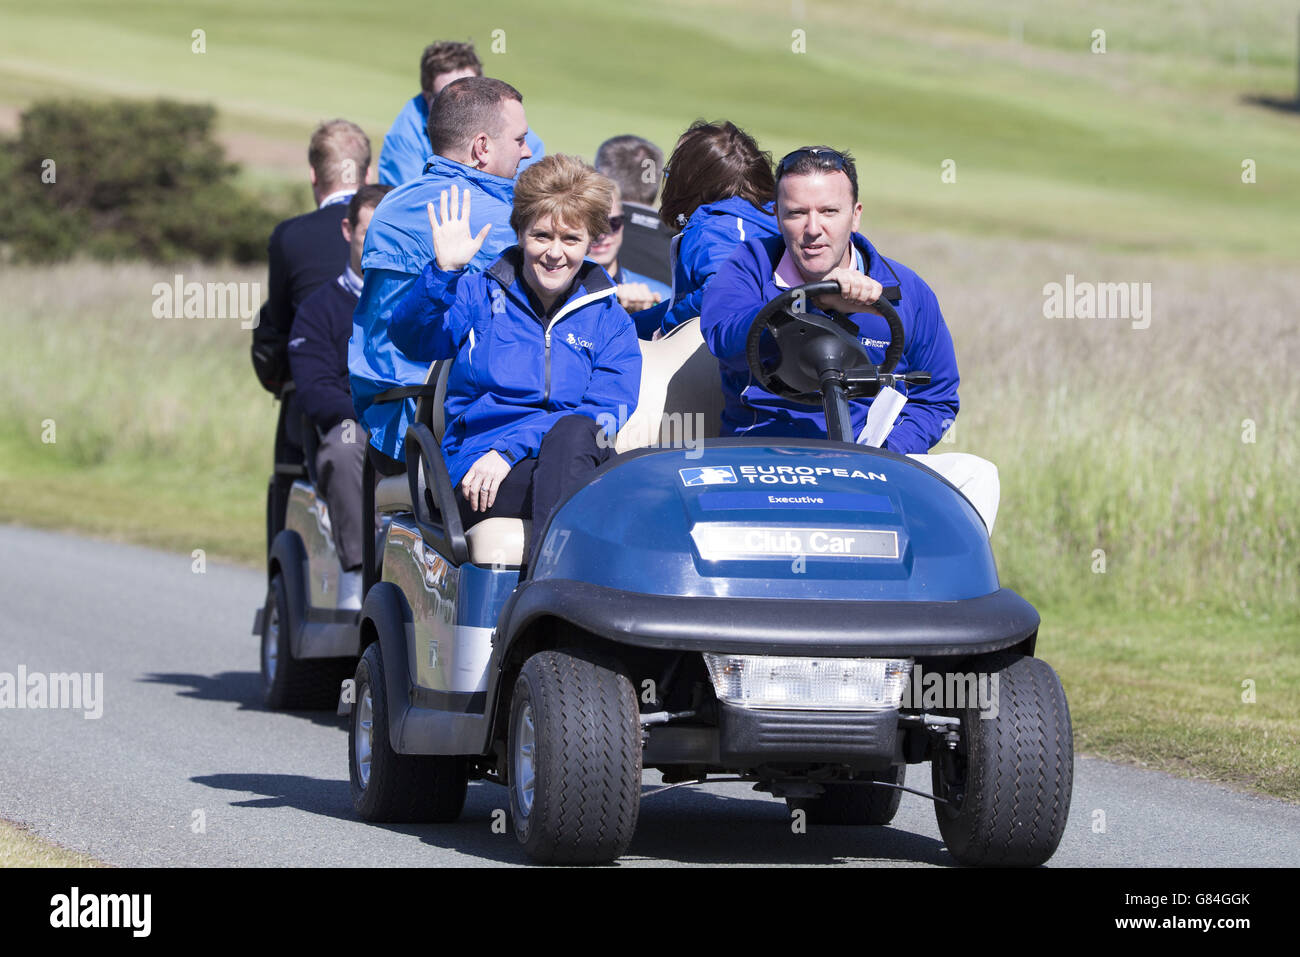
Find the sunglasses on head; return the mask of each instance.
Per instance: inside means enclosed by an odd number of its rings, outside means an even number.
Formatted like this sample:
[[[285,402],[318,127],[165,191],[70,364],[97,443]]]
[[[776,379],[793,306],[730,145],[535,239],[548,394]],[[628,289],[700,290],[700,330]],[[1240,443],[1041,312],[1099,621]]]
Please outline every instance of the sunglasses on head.
[[[774,178],[779,179],[801,161],[808,158],[813,159],[817,166],[828,171],[840,170],[848,173],[848,163],[843,155],[832,149],[821,147],[811,147],[798,149],[786,155],[779,163]]]

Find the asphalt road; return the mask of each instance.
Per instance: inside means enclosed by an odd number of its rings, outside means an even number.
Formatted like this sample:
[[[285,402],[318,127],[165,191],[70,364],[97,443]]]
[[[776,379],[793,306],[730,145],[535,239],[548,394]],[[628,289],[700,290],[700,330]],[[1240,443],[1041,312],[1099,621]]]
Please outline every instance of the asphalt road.
[[[0,710],[0,814],[59,844],[121,866],[352,866],[509,865],[526,863],[512,833],[494,833],[493,811],[507,806],[505,789],[486,783],[472,784],[464,815],[452,825],[375,826],[355,819],[349,802],[345,720],[330,713],[274,714],[258,707],[258,641],[248,633],[266,586],[259,572],[212,562],[195,574],[192,557],[0,525],[0,672],[103,672],[102,718],[89,719],[76,710]],[[1049,866],[1293,866],[1300,862],[1300,806],[1092,759],[1077,758],[1073,804],[1065,837]],[[623,865],[951,865],[928,801],[906,793],[894,825],[886,828],[815,828],[795,835],[783,802],[735,783],[679,788],[643,799],[637,834]],[[928,768],[911,768],[908,784],[928,790]],[[647,773],[646,788],[659,784],[657,775]]]

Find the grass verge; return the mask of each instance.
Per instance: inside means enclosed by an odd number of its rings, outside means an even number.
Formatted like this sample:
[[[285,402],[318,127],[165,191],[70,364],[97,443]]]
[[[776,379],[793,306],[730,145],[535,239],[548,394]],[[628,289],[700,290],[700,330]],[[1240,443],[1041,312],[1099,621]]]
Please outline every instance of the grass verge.
[[[94,868],[108,866],[87,855],[69,851],[36,836],[18,825],[0,819],[0,868]]]

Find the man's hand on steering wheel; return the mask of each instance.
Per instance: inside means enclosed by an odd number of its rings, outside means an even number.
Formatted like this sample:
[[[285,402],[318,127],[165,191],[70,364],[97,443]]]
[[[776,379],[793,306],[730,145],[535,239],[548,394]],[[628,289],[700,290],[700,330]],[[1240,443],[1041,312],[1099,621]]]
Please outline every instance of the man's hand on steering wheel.
[[[497,450],[490,450],[478,459],[471,467],[462,481],[461,492],[470,505],[473,511],[484,512],[492,507],[501,483],[511,470],[511,466]]]
[[[814,297],[814,302],[819,308],[847,314],[871,311],[866,308],[877,301],[884,291],[880,283],[862,273],[847,267],[838,267],[824,277],[824,281],[836,281],[840,288],[840,295],[823,295]]]

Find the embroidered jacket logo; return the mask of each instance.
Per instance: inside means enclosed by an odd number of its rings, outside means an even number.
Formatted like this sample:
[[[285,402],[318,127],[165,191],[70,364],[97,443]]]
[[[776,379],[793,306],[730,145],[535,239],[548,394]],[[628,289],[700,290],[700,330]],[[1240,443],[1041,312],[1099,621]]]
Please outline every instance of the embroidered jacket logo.
[[[566,341],[569,345],[589,349],[593,349],[593,343],[580,337],[575,336],[571,331],[567,336]]]

